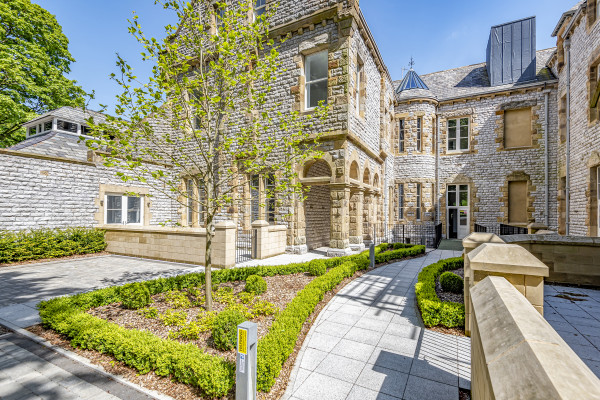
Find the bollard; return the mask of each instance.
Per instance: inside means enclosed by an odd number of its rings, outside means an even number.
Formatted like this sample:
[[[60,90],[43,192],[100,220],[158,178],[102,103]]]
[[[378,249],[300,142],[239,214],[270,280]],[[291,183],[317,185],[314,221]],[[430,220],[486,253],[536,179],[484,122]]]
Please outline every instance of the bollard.
[[[375,245],[372,243],[371,243],[369,248],[370,256],[370,267],[373,268],[374,268],[375,264]]]
[[[247,321],[237,326],[237,352],[236,375],[236,400],[256,400],[257,370],[257,324]]]

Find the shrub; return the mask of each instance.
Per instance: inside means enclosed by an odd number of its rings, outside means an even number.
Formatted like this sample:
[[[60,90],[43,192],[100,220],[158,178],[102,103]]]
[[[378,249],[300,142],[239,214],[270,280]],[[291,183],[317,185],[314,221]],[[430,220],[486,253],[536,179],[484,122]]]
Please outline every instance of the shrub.
[[[107,245],[105,241],[104,231],[98,229],[78,227],[80,228],[52,229],[42,229],[16,232],[0,231],[0,263],[8,263],[47,258],[54,258],[74,255],[95,253],[104,251]]]
[[[158,317],[158,312],[157,308],[153,307],[148,307],[150,308],[145,308],[138,310],[138,313],[148,319],[154,319]]]
[[[311,261],[308,266],[308,271],[310,275],[315,276],[321,276],[325,274],[327,270],[327,268],[324,260],[318,259]]]
[[[178,312],[169,309],[165,311],[165,313],[160,314],[158,318],[162,321],[165,326],[180,326],[180,327],[185,325],[187,319],[187,315],[184,311]]]
[[[458,275],[449,271],[446,271],[440,275],[439,280],[443,291],[445,291],[459,294],[463,292],[464,283],[462,278]]]
[[[267,284],[264,278],[260,276],[256,275],[250,275],[246,280],[245,291],[254,294],[259,295],[267,291]]]
[[[273,303],[261,300],[255,302],[252,306],[252,312],[254,316],[266,316],[275,314],[277,312],[277,308]]]
[[[464,327],[465,315],[465,311],[464,304],[453,302],[442,302],[437,295],[435,290],[436,280],[442,272],[454,270],[463,266],[463,259],[459,257],[439,261],[424,268],[418,275],[418,281],[415,287],[417,302],[424,324],[428,327],[441,325],[449,328],[456,327]]]
[[[127,284],[121,287],[119,292],[123,306],[129,309],[138,309],[142,308],[146,306],[151,303],[150,293],[147,287],[141,283],[137,282],[133,283]]]
[[[165,302],[169,304],[172,308],[178,309],[191,308],[192,304],[187,295],[188,294],[182,291],[174,290],[166,293],[165,296]]]
[[[244,316],[240,311],[232,309],[226,309],[217,315],[213,323],[212,332],[212,336],[215,348],[225,351],[230,350],[235,347],[237,340],[237,326],[246,320]]]

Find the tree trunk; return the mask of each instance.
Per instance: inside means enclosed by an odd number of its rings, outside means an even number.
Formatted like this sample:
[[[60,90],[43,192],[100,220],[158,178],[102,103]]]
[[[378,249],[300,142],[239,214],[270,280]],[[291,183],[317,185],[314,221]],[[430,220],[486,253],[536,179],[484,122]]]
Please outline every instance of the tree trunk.
[[[212,257],[212,240],[214,236],[214,224],[213,219],[211,214],[207,219],[207,232],[206,241],[205,264],[205,287],[206,307],[206,311],[213,311],[212,290],[212,279],[211,275]]]

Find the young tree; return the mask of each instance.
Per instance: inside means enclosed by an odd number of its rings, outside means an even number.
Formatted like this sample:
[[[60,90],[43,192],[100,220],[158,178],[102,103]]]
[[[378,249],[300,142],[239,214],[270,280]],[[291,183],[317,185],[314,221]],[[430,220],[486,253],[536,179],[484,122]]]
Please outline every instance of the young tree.
[[[82,106],[85,93],[73,80],[67,79],[64,75],[70,72],[70,63],[75,61],[68,50],[68,41],[55,17],[43,8],[26,0],[12,0],[0,2],[0,147],[6,147],[18,142],[24,138],[21,129],[22,124],[37,115],[65,105]]]
[[[276,43],[269,35],[268,21],[270,14],[254,16],[251,1],[219,2],[212,0],[183,1],[175,0],[162,3],[165,8],[178,12],[179,27],[166,26],[167,38],[163,41],[145,36],[136,16],[131,22],[130,31],[144,47],[143,58],[156,64],[149,82],[140,84],[126,61],[119,57],[117,63],[121,73],[113,77],[124,89],[118,100],[115,117],[109,117],[105,124],[95,125],[89,120],[97,138],[87,142],[91,148],[110,149],[103,157],[105,165],[119,168],[118,175],[125,181],[139,181],[170,197],[186,208],[201,207],[207,234],[205,263],[206,275],[206,309],[212,310],[211,281],[212,249],[216,217],[233,205],[243,185],[247,185],[247,176],[258,174],[275,174],[278,178],[267,194],[281,204],[288,203],[302,194],[302,187],[297,180],[295,167],[309,158],[319,157],[318,144],[320,136],[319,125],[327,116],[328,106],[321,104],[310,115],[302,115],[284,104],[270,98],[274,85],[283,72]],[[185,185],[187,180],[192,180],[194,191]]]

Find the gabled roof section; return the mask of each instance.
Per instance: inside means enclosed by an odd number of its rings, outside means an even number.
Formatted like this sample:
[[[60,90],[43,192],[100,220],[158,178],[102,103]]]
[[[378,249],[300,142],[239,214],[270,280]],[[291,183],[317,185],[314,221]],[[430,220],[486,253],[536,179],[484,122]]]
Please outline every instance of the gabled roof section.
[[[577,4],[567,11],[563,13],[559,21],[556,26],[551,35],[551,37],[556,37],[560,29],[567,19],[575,14],[578,9],[585,3],[585,0],[580,0]]]
[[[398,93],[406,90],[417,89],[430,90],[427,86],[415,71],[412,67],[405,76],[399,86],[397,90]]]

